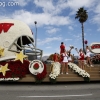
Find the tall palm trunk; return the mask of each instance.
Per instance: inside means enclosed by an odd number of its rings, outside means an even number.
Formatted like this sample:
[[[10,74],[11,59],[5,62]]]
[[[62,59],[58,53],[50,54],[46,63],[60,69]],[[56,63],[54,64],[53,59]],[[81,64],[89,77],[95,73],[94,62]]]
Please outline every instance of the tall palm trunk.
[[[84,42],[84,28],[83,23],[81,23],[82,25],[82,41],[83,47],[83,51],[85,54]]]

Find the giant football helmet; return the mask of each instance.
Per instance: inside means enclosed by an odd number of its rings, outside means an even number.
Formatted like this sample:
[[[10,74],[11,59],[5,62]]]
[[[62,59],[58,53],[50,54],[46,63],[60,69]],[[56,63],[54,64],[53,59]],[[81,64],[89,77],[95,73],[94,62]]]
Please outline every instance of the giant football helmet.
[[[3,19],[5,20],[0,20],[0,47],[4,48],[4,54],[6,54],[2,57],[0,57],[0,58],[12,56],[15,56],[15,54],[23,50],[26,55],[37,55],[42,56],[42,50],[38,49],[34,46],[34,42],[33,35],[31,30],[26,24],[21,21],[12,19]],[[30,52],[27,52],[28,51]]]

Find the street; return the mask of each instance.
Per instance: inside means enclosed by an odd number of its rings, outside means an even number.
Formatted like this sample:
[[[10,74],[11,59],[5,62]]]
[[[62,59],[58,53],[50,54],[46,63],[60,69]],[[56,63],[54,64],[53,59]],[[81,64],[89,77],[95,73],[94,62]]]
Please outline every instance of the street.
[[[4,84],[0,84],[0,100],[100,100],[100,82],[98,83],[83,83],[79,84],[78,82],[78,84],[74,83],[55,84],[47,84],[37,85],[33,83],[29,84],[30,83],[25,84],[23,83],[19,84],[16,83],[12,84],[14,83]]]

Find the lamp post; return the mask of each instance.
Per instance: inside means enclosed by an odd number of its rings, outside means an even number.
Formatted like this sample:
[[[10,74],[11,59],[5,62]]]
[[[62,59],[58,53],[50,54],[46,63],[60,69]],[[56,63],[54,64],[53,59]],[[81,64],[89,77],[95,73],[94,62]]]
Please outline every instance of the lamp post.
[[[33,22],[35,23],[36,32],[35,37],[35,49],[37,46],[37,25],[36,27],[37,21]]]
[[[37,59],[36,49],[37,45],[37,25],[36,27],[37,21],[34,22],[35,24],[36,31],[35,36],[35,57],[34,55],[35,59]]]

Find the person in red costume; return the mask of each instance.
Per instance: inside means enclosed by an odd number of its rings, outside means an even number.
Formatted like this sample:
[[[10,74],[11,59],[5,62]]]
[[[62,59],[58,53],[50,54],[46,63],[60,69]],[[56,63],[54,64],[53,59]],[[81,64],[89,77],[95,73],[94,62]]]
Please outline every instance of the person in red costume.
[[[79,52],[80,59],[81,67],[84,71],[84,59],[85,55],[82,49],[80,49]]]
[[[79,58],[78,56],[79,67],[83,69],[84,69],[84,61],[85,55],[82,49],[81,49],[78,51],[76,47],[76,51],[78,52]]]
[[[65,47],[64,43],[62,42],[61,41],[60,50],[60,54],[63,53],[64,53]]]
[[[63,56],[61,54],[64,53],[65,47],[64,43],[62,42],[61,41],[60,49],[60,62],[64,61],[63,60]]]

